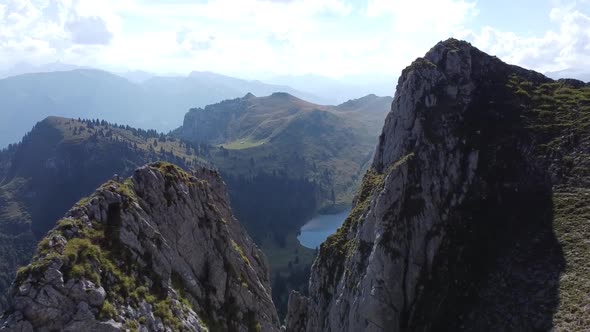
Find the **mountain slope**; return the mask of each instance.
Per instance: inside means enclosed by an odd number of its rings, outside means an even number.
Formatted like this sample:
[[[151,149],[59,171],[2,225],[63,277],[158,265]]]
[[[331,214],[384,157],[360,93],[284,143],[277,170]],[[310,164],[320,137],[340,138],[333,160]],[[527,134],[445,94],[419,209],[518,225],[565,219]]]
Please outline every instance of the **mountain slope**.
[[[183,126],[175,131],[174,135],[193,142],[203,142],[219,146],[222,151],[221,158],[215,158],[215,153],[211,161],[223,171],[232,175],[248,176],[253,173],[264,172],[270,174],[274,172],[285,172],[289,177],[309,179],[324,187],[319,200],[320,205],[328,205],[332,198],[332,188],[337,196],[331,203],[347,204],[350,200],[350,192],[355,180],[364,164],[370,157],[376,140],[378,124],[383,118],[389,108],[391,98],[370,96],[337,106],[326,106],[314,104],[285,93],[275,93],[266,97],[256,97],[249,93],[244,97],[192,110],[186,114]]]
[[[19,270],[12,292],[10,313],[1,325],[9,330],[62,330],[69,331],[170,330],[177,331],[226,330],[244,331],[251,330],[278,331],[278,319],[270,297],[269,272],[264,257],[232,215],[224,185],[217,173],[204,169],[190,174],[171,164],[156,163],[137,169],[128,180],[115,179],[104,184],[93,194],[76,205],[40,243],[33,263]]]
[[[292,293],[286,329],[292,331],[491,331],[584,330],[589,328],[590,252],[587,241],[590,231],[586,221],[590,182],[587,171],[590,149],[590,86],[575,80],[554,81],[540,74],[507,64],[478,50],[467,43],[451,39],[437,45],[402,72],[391,112],[387,117],[371,168],[365,176],[352,212],[341,229],[323,244],[312,269],[308,298]]]
[[[337,106],[333,110],[334,113],[343,115],[364,124],[370,135],[379,135],[383,127],[384,116],[390,109],[393,98],[389,97],[380,97],[373,94],[370,94],[361,98],[349,100]]]
[[[0,248],[0,264],[2,268],[0,276],[0,308],[4,302],[4,293],[12,280],[17,267],[28,264],[37,242],[47,231],[55,226],[55,221],[67,211],[79,198],[87,195],[100,184],[116,174],[127,176],[136,168],[151,161],[164,160],[176,163],[184,167],[205,164],[187,145],[175,139],[170,139],[151,131],[138,130],[128,127],[110,125],[106,122],[84,121],[54,117],[50,117],[39,123],[24,137],[22,142],[0,152]]]

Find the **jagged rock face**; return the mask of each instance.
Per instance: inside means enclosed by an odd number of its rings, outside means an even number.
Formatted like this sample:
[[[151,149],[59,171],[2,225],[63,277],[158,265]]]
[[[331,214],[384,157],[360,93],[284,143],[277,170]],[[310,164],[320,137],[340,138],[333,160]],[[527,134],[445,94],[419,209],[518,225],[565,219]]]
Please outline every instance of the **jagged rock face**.
[[[278,318],[270,296],[269,270],[264,256],[232,215],[224,185],[216,172],[203,169],[190,175],[172,164],[156,163],[136,170],[130,180],[115,179],[103,185],[90,198],[78,202],[40,244],[33,262],[19,271],[11,292],[11,306],[0,324],[1,329],[20,331],[117,331],[122,330],[159,331],[192,331],[215,330],[242,331],[256,330],[269,331],[278,330]]]
[[[560,285],[560,276],[565,270],[563,226],[568,222],[561,203],[563,196],[581,198],[587,190],[587,176],[568,162],[569,158],[587,160],[587,130],[556,121],[577,117],[576,113],[590,109],[555,107],[554,119],[547,122],[540,102],[547,91],[582,88],[571,82],[555,82],[537,73],[505,64],[464,42],[450,40],[440,43],[406,69],[400,78],[391,111],[386,120],[372,167],[365,176],[351,214],[339,231],[323,244],[312,269],[308,299],[296,293],[291,295],[287,320],[287,331],[527,331],[571,327],[568,323],[584,314],[589,300]],[[570,268],[574,280],[584,289],[589,283]],[[573,318],[564,313],[570,305]],[[581,252],[590,252],[585,246]]]

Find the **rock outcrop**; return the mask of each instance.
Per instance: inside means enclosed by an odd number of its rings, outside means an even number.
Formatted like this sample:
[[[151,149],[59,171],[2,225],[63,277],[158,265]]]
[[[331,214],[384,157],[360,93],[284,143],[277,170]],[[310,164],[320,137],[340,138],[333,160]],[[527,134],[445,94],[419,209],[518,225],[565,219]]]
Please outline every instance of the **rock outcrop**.
[[[590,328],[590,266],[589,227],[587,221],[590,190],[590,176],[586,170],[590,160],[590,136],[588,130],[590,111],[590,86],[578,81],[554,81],[534,72],[506,64],[464,42],[451,39],[437,45],[403,71],[371,168],[366,174],[350,215],[341,228],[323,244],[312,268],[308,299],[296,293],[291,295],[287,320],[287,331],[518,331],[573,330]]]
[[[11,304],[0,325],[0,329],[12,331],[117,331],[124,330],[147,331],[203,331],[207,330],[248,331],[274,331],[279,329],[278,317],[270,296],[269,270],[264,256],[232,215],[224,185],[216,172],[202,169],[190,174],[171,164],[155,163],[136,170],[131,178],[124,180],[116,178],[103,185],[90,197],[79,202],[42,241],[31,264],[19,270],[10,295]]]

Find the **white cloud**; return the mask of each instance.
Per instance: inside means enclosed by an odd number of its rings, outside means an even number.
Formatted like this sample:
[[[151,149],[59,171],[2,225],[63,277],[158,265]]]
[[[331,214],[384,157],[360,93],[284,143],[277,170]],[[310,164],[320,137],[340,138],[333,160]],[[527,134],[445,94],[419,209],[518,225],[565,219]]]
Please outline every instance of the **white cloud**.
[[[0,67],[6,67],[17,62],[30,62],[36,64],[53,61],[63,61],[67,54],[81,45],[108,45],[114,34],[113,25],[108,24],[115,21],[112,14],[101,16],[107,10],[94,8],[87,10],[97,1],[87,0],[7,0],[0,7]],[[108,8],[108,1],[100,1],[103,6]]]
[[[393,16],[394,31],[401,33],[412,33],[426,31],[439,34],[446,34],[463,25],[465,21],[478,14],[475,1],[453,0],[416,0],[412,1],[396,0],[370,0],[368,5],[367,12],[369,16],[389,15]]]
[[[397,0],[369,0],[364,12],[370,20],[385,20],[385,24],[382,31],[373,38],[372,53],[364,55],[375,64],[372,69],[373,73],[378,70],[393,77],[392,81],[400,74],[402,69],[408,65],[416,58],[424,55],[433,45],[454,35],[477,17],[478,13],[475,1],[459,0],[415,0],[411,1]]]
[[[424,53],[433,43],[450,35],[449,31],[460,25],[475,12],[472,3],[461,0],[449,0],[408,2],[375,0],[361,6],[349,0],[213,0],[196,2],[183,0],[161,1],[145,0],[9,0],[8,5],[0,8],[0,56],[0,68],[18,59],[35,63],[57,61],[122,70],[126,68],[165,72],[186,72],[192,70],[208,70],[237,75],[255,77],[267,74],[300,74],[311,73],[330,76],[371,73],[390,73],[393,77],[413,58]],[[387,23],[381,26],[372,26],[372,21],[378,17]],[[415,24],[427,20],[429,24]],[[34,47],[36,52],[26,52]]]
[[[109,31],[105,22],[102,18],[94,16],[88,17],[78,17],[67,22],[65,26],[66,30],[71,34],[71,39],[73,43],[77,44],[100,45],[105,45],[109,43],[113,37],[113,33]]]
[[[212,47],[215,40],[215,36],[205,31],[192,31],[188,29],[182,29],[176,33],[177,37],[176,40],[180,47],[189,52],[200,51],[206,50]]]
[[[474,30],[469,28],[479,17],[476,0],[367,0],[361,4],[352,0],[216,0],[200,1],[178,0],[0,0],[0,70],[16,62],[26,61],[35,64],[57,61],[116,70],[137,69],[159,72],[187,72],[193,70],[206,70],[255,78],[277,74],[301,74],[310,73],[335,77],[355,74],[390,75],[393,82],[401,70],[417,57],[422,55],[437,42],[453,36],[470,40],[474,45],[509,62],[543,71],[590,64],[590,20],[587,14],[573,6],[562,6],[547,13],[555,27],[538,35],[526,36],[494,26]]]
[[[458,34],[458,36],[469,40],[476,46],[489,53],[496,55],[507,62],[543,72],[554,71],[570,68],[590,68],[590,16],[582,12],[575,6],[554,7],[548,15],[551,22],[556,28],[548,30],[538,36],[523,36],[488,26],[477,32],[466,30]]]
[[[250,76],[264,72],[290,72],[310,58],[306,53],[312,54],[316,57],[329,51],[330,41],[322,37],[322,18],[341,18],[351,14],[353,7],[342,0],[293,0],[287,1],[247,0],[236,1],[226,0],[213,0],[201,3],[192,3],[177,0],[172,3],[147,3],[140,1],[128,1],[121,8],[121,15],[146,18],[157,18],[158,30],[146,32],[152,34],[149,43],[170,45],[170,40],[165,40],[173,33],[176,44],[169,48],[154,50],[149,44],[138,45],[137,41],[144,38],[139,35],[129,35],[124,37],[127,44],[135,44],[136,48],[129,53],[120,54],[120,58],[135,58],[135,54],[141,49],[144,57],[148,54],[158,66],[144,69],[168,72],[172,71],[207,70]]]

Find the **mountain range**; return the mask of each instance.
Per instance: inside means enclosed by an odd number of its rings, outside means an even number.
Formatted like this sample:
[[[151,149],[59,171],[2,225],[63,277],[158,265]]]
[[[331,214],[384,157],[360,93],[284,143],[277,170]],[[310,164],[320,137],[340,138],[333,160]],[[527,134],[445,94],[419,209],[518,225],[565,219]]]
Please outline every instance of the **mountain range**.
[[[320,99],[308,93],[304,93],[285,86],[270,85],[255,81],[247,81],[207,72],[194,72],[185,77],[150,77],[140,83],[131,81],[111,73],[93,69],[73,69],[75,70],[33,73],[9,77],[0,80],[0,128],[0,148],[15,143],[37,122],[49,116],[92,118],[166,132],[178,126],[186,110],[193,107],[199,107],[244,95],[249,92],[261,95],[267,95],[277,91],[282,91],[313,100]]]
[[[553,79],[559,79],[574,78],[586,82],[590,82],[590,72],[583,69],[571,68],[561,70],[544,73],[549,77]]]
[[[372,94],[383,96],[392,96],[394,92],[391,86],[392,77],[385,75],[358,75],[346,76],[338,78],[331,78],[310,74],[305,75],[286,75],[271,77],[262,81],[271,84],[286,85],[301,91],[311,92],[315,95],[319,96],[328,104],[339,104],[351,99],[355,99],[361,96]]]

